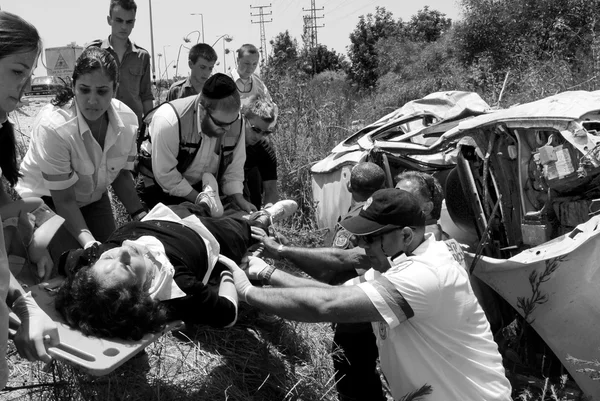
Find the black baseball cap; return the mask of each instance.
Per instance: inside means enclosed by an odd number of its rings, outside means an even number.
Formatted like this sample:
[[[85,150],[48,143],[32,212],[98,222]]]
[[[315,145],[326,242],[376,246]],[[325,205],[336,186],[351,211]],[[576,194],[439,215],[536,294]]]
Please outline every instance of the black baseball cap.
[[[408,192],[400,189],[392,188],[387,188],[376,191],[364,204],[358,215],[344,220],[339,223],[346,230],[355,235],[367,235],[374,234],[380,231],[385,231],[400,227],[423,227],[425,224],[425,215],[422,210],[420,202],[415,196]]]

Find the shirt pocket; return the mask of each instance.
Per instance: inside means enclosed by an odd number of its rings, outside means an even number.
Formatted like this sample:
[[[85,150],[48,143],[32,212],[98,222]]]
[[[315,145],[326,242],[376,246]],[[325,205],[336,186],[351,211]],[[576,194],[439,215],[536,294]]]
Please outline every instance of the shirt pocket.
[[[142,67],[130,67],[127,71],[129,76],[125,77],[120,81],[125,83],[128,88],[129,92],[136,95],[139,94],[140,85],[142,77],[144,73]]]
[[[94,190],[94,179],[93,177],[95,170],[94,164],[90,159],[74,158],[72,160],[72,165],[74,170],[78,176],[78,180],[75,185],[76,192],[82,195],[90,195]]]
[[[106,164],[107,172],[107,177],[109,185],[117,177],[121,170],[125,169],[127,162],[128,155],[120,155],[113,157],[107,158]]]

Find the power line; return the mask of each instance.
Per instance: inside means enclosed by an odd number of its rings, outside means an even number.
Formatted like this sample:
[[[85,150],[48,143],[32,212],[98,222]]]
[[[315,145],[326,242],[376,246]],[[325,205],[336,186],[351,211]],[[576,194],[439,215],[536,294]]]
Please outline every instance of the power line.
[[[256,23],[260,24],[260,43],[261,63],[264,63],[265,58],[267,54],[266,39],[264,24],[268,23],[273,21],[272,17],[269,21],[265,21],[264,17],[268,15],[272,15],[272,10],[267,13],[263,13],[263,9],[271,7],[271,3],[267,6],[250,6],[251,9],[257,9],[259,10],[257,14],[250,13],[251,17],[259,17],[259,21],[251,21],[251,23],[256,24]]]
[[[303,7],[302,10],[310,14],[303,17],[304,21],[304,32],[309,35],[310,48],[316,48],[318,45],[317,31],[319,27],[320,28],[324,27],[324,25],[317,25],[317,19],[325,18],[322,16],[317,16],[317,11],[323,11],[324,8],[317,9],[315,4],[315,0],[311,0],[311,8],[306,11]]]

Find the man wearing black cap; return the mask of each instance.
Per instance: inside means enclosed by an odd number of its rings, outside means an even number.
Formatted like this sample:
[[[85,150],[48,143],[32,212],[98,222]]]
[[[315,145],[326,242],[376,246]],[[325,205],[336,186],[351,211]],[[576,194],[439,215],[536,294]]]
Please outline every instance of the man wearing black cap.
[[[219,200],[218,189],[225,195],[229,196],[233,206],[247,212],[257,211],[255,207],[243,198],[245,148],[243,116],[240,115],[240,96],[232,79],[224,74],[218,73],[208,79],[199,95],[176,100],[162,105],[153,113],[149,127],[149,140],[142,144],[141,153],[146,155],[146,164],[142,163],[140,168],[143,184],[138,189],[140,197],[150,209],[158,202],[166,204],[176,204],[187,201],[199,204],[206,204],[212,216],[217,217],[223,213],[223,208]]]
[[[233,268],[234,279],[239,297],[250,304],[289,319],[311,322],[371,322],[376,335],[382,369],[389,383],[393,398],[398,399],[427,385],[431,387],[430,401],[455,400],[510,400],[511,386],[505,376],[502,360],[485,316],[472,291],[464,265],[464,255],[456,241],[436,241],[432,234],[425,234],[425,216],[416,197],[401,189],[384,189],[376,192],[366,202],[357,216],[344,220],[341,225],[357,237],[359,246],[365,249],[373,267],[363,276],[336,287],[284,273],[256,258],[250,257],[246,272]],[[295,288],[258,288],[251,285],[247,277],[263,277],[271,286]]]

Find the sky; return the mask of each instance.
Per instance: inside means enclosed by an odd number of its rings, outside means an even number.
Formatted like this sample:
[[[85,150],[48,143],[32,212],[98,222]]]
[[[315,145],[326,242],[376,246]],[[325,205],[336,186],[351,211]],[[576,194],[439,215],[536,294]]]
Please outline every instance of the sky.
[[[311,7],[311,0],[274,0],[270,3],[253,0],[215,0],[211,1],[189,0],[136,0],[138,7],[135,27],[130,38],[138,45],[151,52],[150,16],[149,9],[151,4],[153,26],[155,66],[155,76],[172,77],[175,72],[185,77],[190,73],[187,64],[187,50],[183,38],[187,36],[193,46],[204,35],[204,42],[213,45],[219,57],[215,72],[223,72],[224,68],[234,68],[234,50],[246,43],[252,43],[260,48],[260,28],[259,19],[260,8],[250,8],[263,6],[264,19],[268,22],[264,26],[268,52],[270,49],[269,41],[279,33],[289,30],[291,36],[301,44],[303,17]],[[95,39],[108,37],[110,30],[106,20],[110,0],[0,0],[0,9],[17,14],[35,25],[41,34],[45,48],[65,46],[72,42],[82,45]],[[453,20],[460,19],[460,8],[456,0],[327,0],[314,0],[319,25],[323,25],[317,32],[318,43],[345,55],[350,44],[349,35],[356,26],[360,16],[375,12],[376,6],[384,7],[393,14],[393,18],[407,21],[426,5],[445,14]],[[42,59],[35,72],[36,76],[47,75]],[[226,34],[233,38],[230,43],[218,38]],[[203,15],[190,15],[197,12]]]

